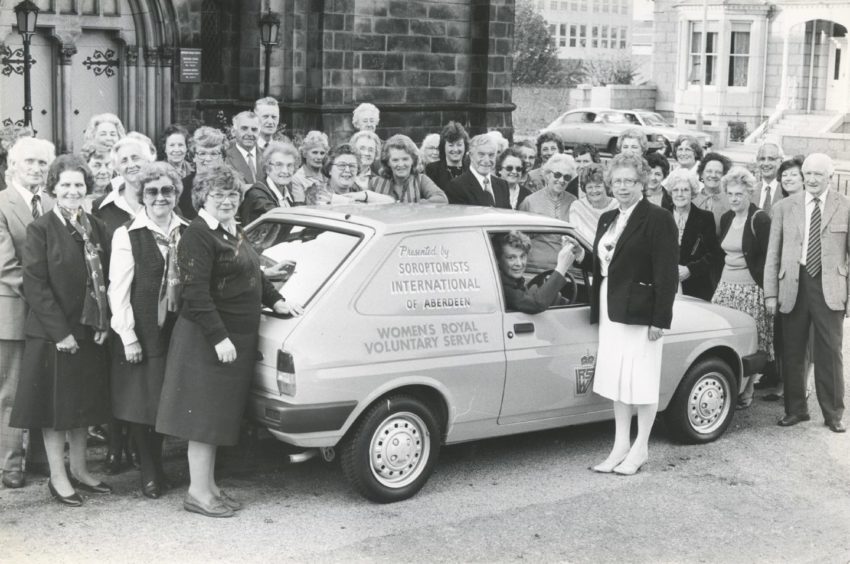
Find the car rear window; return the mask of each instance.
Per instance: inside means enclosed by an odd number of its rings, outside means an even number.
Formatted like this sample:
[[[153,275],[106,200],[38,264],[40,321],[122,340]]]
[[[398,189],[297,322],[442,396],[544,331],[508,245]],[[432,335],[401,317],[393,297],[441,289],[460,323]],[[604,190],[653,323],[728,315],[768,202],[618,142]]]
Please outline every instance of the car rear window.
[[[361,235],[333,230],[323,226],[315,226],[277,220],[264,220],[247,231],[247,238],[261,256],[262,264],[267,270],[284,261],[295,263],[278,275],[268,275],[274,285],[289,300],[306,305],[343,263],[361,241]]]

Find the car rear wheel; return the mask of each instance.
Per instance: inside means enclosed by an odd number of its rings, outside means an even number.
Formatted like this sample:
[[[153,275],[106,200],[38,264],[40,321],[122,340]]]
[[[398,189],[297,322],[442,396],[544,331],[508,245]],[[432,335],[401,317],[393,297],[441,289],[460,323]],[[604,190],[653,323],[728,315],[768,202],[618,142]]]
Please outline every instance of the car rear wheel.
[[[370,500],[381,503],[391,503],[412,497],[424,486],[433,470],[440,450],[440,425],[431,407],[417,398],[404,394],[383,399],[375,403],[363,414],[345,442],[341,455],[341,465],[346,478],[358,492]]]
[[[665,413],[666,422],[673,437],[683,443],[696,444],[712,442],[723,434],[731,422],[734,412],[734,404],[736,397],[735,378],[731,369],[725,362],[716,358],[708,358],[700,361],[687,371]]]

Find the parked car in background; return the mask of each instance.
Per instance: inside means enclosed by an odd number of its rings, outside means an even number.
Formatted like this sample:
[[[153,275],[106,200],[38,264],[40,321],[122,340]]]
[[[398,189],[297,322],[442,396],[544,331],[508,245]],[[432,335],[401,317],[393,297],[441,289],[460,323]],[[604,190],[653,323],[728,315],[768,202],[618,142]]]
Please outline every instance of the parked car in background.
[[[599,150],[612,154],[616,152],[617,138],[627,129],[638,127],[647,135],[649,150],[659,151],[666,156],[672,156],[672,145],[680,135],[690,135],[695,137],[708,149],[712,144],[710,135],[694,130],[676,128],[671,125],[658,113],[644,110],[621,110],[606,108],[583,108],[565,112],[540,132],[553,132],[560,136],[566,147],[571,148],[580,143],[590,143]]]
[[[304,315],[290,318],[265,311],[261,321],[258,357],[249,404],[250,417],[281,441],[319,453],[328,461],[339,455],[344,475],[361,494],[376,502],[393,502],[412,497],[428,480],[443,445],[613,419],[612,402],[591,392],[597,354],[598,326],[590,324],[590,273],[579,265],[571,270],[559,303],[533,316],[506,307],[493,238],[510,230],[521,230],[535,241],[572,236],[589,252],[591,248],[569,224],[540,215],[481,207],[420,204],[407,205],[295,207],[271,211],[248,227],[247,236],[268,266],[285,262],[293,266],[277,283],[289,299],[305,305]],[[665,335],[659,405],[671,436],[685,443],[709,443],[722,435],[732,420],[736,398],[747,377],[760,370],[755,322],[747,314],[681,296],[675,302],[672,329]],[[527,272],[529,285],[541,284],[550,271]]]

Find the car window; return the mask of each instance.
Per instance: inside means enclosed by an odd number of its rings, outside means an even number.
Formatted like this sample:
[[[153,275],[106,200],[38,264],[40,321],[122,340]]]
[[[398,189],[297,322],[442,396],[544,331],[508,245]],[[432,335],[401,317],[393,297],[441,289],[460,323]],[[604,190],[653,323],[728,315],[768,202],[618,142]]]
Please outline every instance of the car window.
[[[615,112],[608,113],[600,114],[596,121],[601,121],[602,123],[621,124],[628,124],[629,122],[623,114]]]
[[[587,123],[593,121],[593,114],[586,112],[573,112],[564,115],[561,120],[561,124]]]
[[[494,313],[497,309],[497,297],[491,261],[483,233],[478,229],[452,232],[406,235],[395,240],[387,256],[357,300],[356,311],[366,315],[422,316]]]
[[[642,113],[640,114],[646,125],[660,127],[671,127],[670,125],[663,117],[656,113],[646,112],[648,113]]]
[[[247,238],[261,257],[262,266],[268,269],[284,261],[295,263],[285,268],[280,274],[269,276],[274,285],[288,300],[306,305],[333,274],[345,261],[362,239],[360,235],[332,230],[326,227],[307,225],[272,219],[267,219],[255,225],[247,231]]]
[[[623,114],[622,114],[627,122],[636,125],[641,125],[640,121],[639,120],[635,114],[631,113],[625,113]]]
[[[523,277],[527,286],[531,282],[534,286],[538,281],[534,278],[543,279],[543,274],[555,268],[558,253],[561,248],[562,236],[567,235],[580,242],[585,252],[585,260],[583,264],[576,263],[569,269],[569,273],[575,281],[576,291],[574,300],[557,299],[549,309],[561,307],[572,307],[590,305],[590,286],[587,282],[590,278],[589,273],[585,271],[584,267],[590,264],[590,249],[573,232],[552,230],[538,231],[526,230],[522,232],[527,235],[531,241],[531,249],[528,255],[527,267]],[[495,231],[490,233],[490,239],[491,251],[494,257],[498,257],[496,250],[496,242],[499,236],[505,234],[505,231]],[[572,288],[568,286],[562,294],[568,294],[572,297]],[[503,278],[500,274],[500,283],[502,287],[503,297],[505,291]],[[505,299],[506,310],[511,311],[508,307]]]

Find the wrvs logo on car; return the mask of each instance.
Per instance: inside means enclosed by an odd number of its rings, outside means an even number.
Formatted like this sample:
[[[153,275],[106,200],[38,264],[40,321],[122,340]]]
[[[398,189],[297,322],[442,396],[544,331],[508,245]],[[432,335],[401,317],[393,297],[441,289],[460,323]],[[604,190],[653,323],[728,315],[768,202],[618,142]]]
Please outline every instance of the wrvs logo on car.
[[[442,348],[455,348],[489,344],[489,332],[480,330],[474,320],[468,321],[412,324],[378,327],[376,331],[378,339],[363,343],[368,355],[437,349]]]

